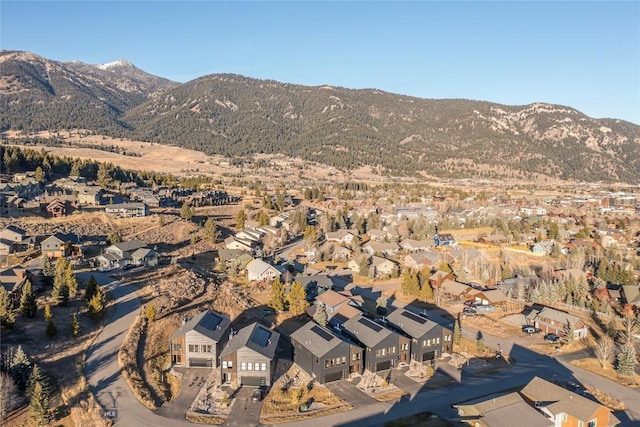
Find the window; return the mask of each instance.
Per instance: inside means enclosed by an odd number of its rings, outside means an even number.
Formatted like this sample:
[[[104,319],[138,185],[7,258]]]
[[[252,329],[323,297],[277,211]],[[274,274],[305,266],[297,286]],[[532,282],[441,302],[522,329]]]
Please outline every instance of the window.
[[[330,360],[328,359],[326,360],[325,361],[325,368],[329,368],[330,366]]]
[[[440,338],[439,337],[435,339],[436,343],[435,341],[436,344],[440,344]]]
[[[233,363],[232,361],[228,361],[228,368],[232,368],[233,367]]]
[[[226,360],[222,362],[222,367],[223,369],[227,369],[228,367],[228,363]]]
[[[352,356],[352,360],[355,361],[360,360],[360,355],[361,357],[360,353],[354,353]]]
[[[566,413],[562,413],[562,421],[566,422],[567,420],[567,415]]]
[[[588,427],[596,427],[597,425],[597,419],[593,419],[588,422]]]
[[[261,370],[263,371],[267,371],[267,366],[266,362],[262,362],[261,366]]]
[[[206,345],[206,352],[211,353],[212,351],[212,345]]]
[[[428,339],[427,342],[427,346],[431,346],[431,339]]]
[[[425,340],[423,340],[422,347],[424,347],[428,344],[425,344],[428,342]]]
[[[381,351],[381,355],[384,356],[386,355],[386,350],[384,347]]]
[[[253,369],[253,363],[251,362],[249,362],[247,363],[248,367],[247,365],[247,370],[252,371]]]
[[[173,350],[176,351],[181,351],[181,349],[182,345],[178,343],[175,343],[171,346],[173,346]]]
[[[245,371],[246,369],[246,362],[241,362],[241,371]]]
[[[580,420],[578,422],[578,427],[584,427],[584,422]]]
[[[408,343],[403,343],[401,346],[401,350],[408,350]]]
[[[341,363],[342,365],[346,364],[346,357],[343,356],[341,359]]]

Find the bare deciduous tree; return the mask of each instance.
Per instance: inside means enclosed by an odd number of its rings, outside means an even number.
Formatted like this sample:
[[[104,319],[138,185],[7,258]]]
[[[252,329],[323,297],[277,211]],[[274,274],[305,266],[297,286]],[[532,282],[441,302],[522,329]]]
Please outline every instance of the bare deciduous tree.
[[[15,383],[12,378],[8,373],[4,372],[0,372],[0,419],[4,419],[8,411],[16,407],[19,401],[19,396],[18,389]]]
[[[609,336],[603,335],[596,340],[594,345],[592,349],[594,354],[598,361],[601,365],[603,369],[607,369],[610,362],[615,354],[615,344],[613,340]]]

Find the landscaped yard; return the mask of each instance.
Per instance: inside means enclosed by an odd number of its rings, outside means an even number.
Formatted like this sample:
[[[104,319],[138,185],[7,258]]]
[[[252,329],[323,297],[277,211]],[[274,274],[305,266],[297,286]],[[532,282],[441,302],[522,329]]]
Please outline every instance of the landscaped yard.
[[[617,374],[614,368],[610,365],[607,369],[603,369],[599,362],[593,358],[584,358],[575,360],[570,363],[572,364],[586,370],[597,374],[629,387],[640,387],[640,375],[636,374],[632,377],[621,376]]]

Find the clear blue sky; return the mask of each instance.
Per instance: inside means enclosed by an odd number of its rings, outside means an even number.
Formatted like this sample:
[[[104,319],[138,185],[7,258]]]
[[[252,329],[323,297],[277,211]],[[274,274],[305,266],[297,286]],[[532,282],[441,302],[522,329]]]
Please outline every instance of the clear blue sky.
[[[391,92],[427,98],[466,98],[518,105],[539,101],[571,106],[592,117],[620,118],[640,124],[640,1],[607,2],[427,2],[235,2],[97,1],[42,2],[0,1],[1,31],[0,46],[5,49],[30,51],[51,59],[103,63],[124,57],[148,72],[182,82],[211,73],[236,73],[251,77],[310,85],[327,84],[351,88],[376,88]]]

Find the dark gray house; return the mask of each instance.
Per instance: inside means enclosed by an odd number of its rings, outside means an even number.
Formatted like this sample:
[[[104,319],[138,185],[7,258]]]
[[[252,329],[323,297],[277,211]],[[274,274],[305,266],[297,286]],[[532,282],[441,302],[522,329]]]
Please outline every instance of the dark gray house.
[[[274,372],[276,363],[274,357],[280,334],[258,323],[254,323],[247,326],[236,333],[230,335],[226,345],[220,353],[221,375],[222,383],[250,386],[270,386]]]
[[[362,373],[363,359],[363,349],[354,343],[348,341],[344,338],[337,335],[329,329],[313,322],[309,322],[291,334],[291,340],[294,351],[294,362],[308,373],[321,384],[348,378],[351,373]]]
[[[391,313],[387,317],[388,326],[411,339],[410,354],[410,359],[420,362],[429,362],[436,359],[441,356],[443,352],[451,353],[452,347],[452,339],[453,331],[442,322],[437,322],[422,315],[416,314],[405,309],[397,309]]]
[[[388,369],[396,367],[400,361],[408,363],[410,339],[382,326],[363,316],[358,316],[350,319],[344,323],[342,330],[351,338],[365,347],[364,355],[365,369],[374,372]]]
[[[205,367],[210,368],[215,367],[222,340],[226,337],[226,333],[230,323],[229,316],[208,310],[206,310],[189,319],[185,319],[181,327],[170,337],[171,345],[171,358],[172,364],[176,366],[193,367]]]

